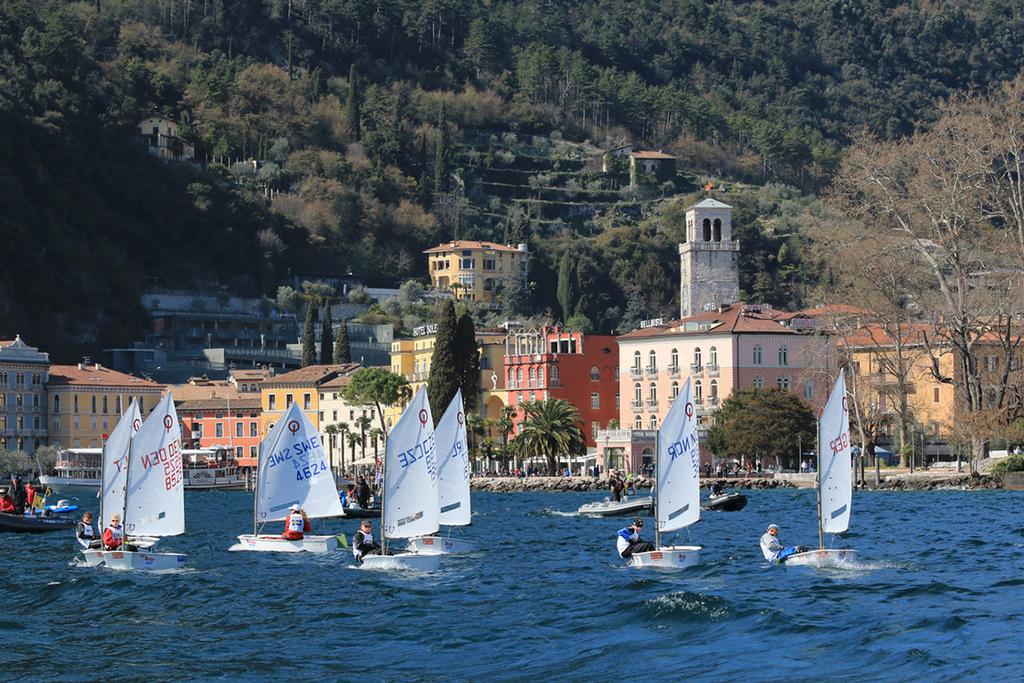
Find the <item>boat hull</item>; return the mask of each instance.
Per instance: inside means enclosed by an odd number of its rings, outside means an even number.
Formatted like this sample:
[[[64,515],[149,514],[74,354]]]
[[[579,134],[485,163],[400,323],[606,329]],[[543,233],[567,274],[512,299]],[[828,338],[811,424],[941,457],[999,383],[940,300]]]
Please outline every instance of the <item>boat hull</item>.
[[[823,567],[836,567],[846,565],[856,559],[857,550],[845,549],[815,549],[787,557],[783,564],[787,565]]]
[[[381,507],[361,508],[356,508],[344,507],[345,517],[354,518],[381,518]]]
[[[703,510],[712,511],[738,511],[743,509],[748,503],[748,497],[742,494],[733,492],[728,494],[709,498],[708,501],[701,506]]]
[[[640,568],[682,569],[699,564],[701,546],[671,546],[661,548],[648,552],[636,553],[631,556],[630,566]]]
[[[187,560],[187,556],[183,554],[171,553],[155,553],[144,551],[128,551],[116,550],[112,551],[100,550],[84,550],[83,552],[86,562],[89,566],[100,566],[112,569],[123,570],[156,571],[166,571],[183,568]]]
[[[421,553],[452,554],[474,552],[477,548],[476,544],[465,540],[454,538],[438,536],[424,536],[410,539],[408,549],[412,553]]]
[[[643,513],[653,509],[653,497],[647,496],[634,498],[617,502],[607,500],[583,505],[577,511],[579,515],[602,517],[632,515]]]
[[[21,515],[6,513],[0,513],[0,531],[7,531],[19,533],[41,533],[64,530],[75,527],[77,523],[75,519],[65,516],[53,516],[47,517],[35,516],[29,517]]]
[[[406,570],[426,572],[438,570],[442,555],[438,553],[401,553],[392,555],[366,555],[359,568],[369,570],[383,570],[387,571],[400,570]]]
[[[338,540],[336,536],[330,535],[308,535],[300,540],[292,540],[284,539],[279,536],[264,536],[248,534],[238,536],[239,544],[231,549],[238,550],[261,552],[286,552],[290,553],[305,552],[323,553],[335,550],[338,546]]]

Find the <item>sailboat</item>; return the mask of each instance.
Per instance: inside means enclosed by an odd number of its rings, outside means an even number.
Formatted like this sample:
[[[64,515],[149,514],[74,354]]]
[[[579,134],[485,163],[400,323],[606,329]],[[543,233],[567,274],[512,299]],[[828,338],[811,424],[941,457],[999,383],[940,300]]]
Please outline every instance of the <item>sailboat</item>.
[[[122,521],[125,532],[125,543],[137,546],[139,550],[119,550],[88,549],[83,551],[87,564],[118,569],[165,570],[183,567],[188,557],[184,554],[151,552],[136,542],[154,538],[184,534],[184,494],[181,453],[181,433],[172,395],[168,391],[141,426],[136,427],[136,418],[132,418],[126,429],[128,445],[127,458],[124,464],[124,491]],[[101,519],[105,521],[117,510],[118,497],[112,496],[109,502],[105,500]],[[117,451],[111,449],[111,458],[116,457]],[[123,443],[123,432],[116,444]]]
[[[442,554],[409,552],[387,555],[388,539],[417,537],[436,533],[439,529],[440,511],[437,474],[438,468],[434,428],[426,391],[421,387],[387,437],[384,462],[381,527],[384,555],[364,555],[360,567],[366,569],[413,569],[423,571],[437,570]]]
[[[449,526],[465,526],[471,524],[470,467],[468,457],[466,426],[462,393],[459,388],[435,429],[436,451],[439,455],[438,468],[438,488],[440,512],[439,524]],[[448,536],[427,535],[410,538],[409,549],[414,552],[438,552],[443,554],[473,552],[477,544]]]
[[[840,372],[818,424],[816,485],[818,501],[818,526],[819,548],[786,558],[786,565],[820,565],[840,563],[852,559],[857,551],[848,549],[825,549],[824,542],[824,533],[838,534],[848,530],[851,513],[853,484],[852,475],[852,446],[850,438],[849,417],[844,371]]]
[[[292,402],[288,409],[261,444],[257,472],[253,516],[253,533],[238,536],[239,543],[230,549],[272,552],[326,552],[338,547],[336,535],[306,535],[300,540],[287,540],[278,535],[260,535],[258,527],[268,522],[287,519],[291,505],[299,505],[312,518],[344,517],[344,510],[337,494],[334,477],[328,465],[318,433],[309,419],[299,407],[297,402]]]
[[[632,554],[630,563],[632,567],[683,568],[699,564],[701,546],[661,546],[661,534],[687,528],[700,519],[700,501],[699,478],[700,455],[696,413],[691,394],[691,383],[688,378],[658,432],[656,448],[656,482],[654,500],[655,534],[655,550]]]

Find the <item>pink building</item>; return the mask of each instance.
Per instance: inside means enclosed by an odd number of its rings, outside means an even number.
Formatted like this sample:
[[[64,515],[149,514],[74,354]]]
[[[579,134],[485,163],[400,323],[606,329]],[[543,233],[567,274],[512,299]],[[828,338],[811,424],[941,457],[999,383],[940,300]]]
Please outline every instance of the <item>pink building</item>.
[[[619,429],[599,431],[597,442],[599,457],[607,466],[637,470],[653,460],[656,431],[688,377],[693,383],[693,393],[702,431],[712,424],[715,411],[734,390],[746,388],[777,388],[794,393],[817,409],[824,400],[829,378],[825,368],[835,367],[826,336],[814,333],[803,334],[776,320],[777,314],[768,307],[737,303],[717,307],[673,322],[651,321],[637,329],[619,337],[620,396]]]

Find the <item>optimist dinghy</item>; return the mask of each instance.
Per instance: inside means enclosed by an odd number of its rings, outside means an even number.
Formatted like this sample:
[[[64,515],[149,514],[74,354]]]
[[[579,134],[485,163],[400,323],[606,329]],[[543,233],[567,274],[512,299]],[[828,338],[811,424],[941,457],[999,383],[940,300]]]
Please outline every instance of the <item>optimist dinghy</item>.
[[[126,545],[118,550],[84,549],[83,554],[89,566],[104,566],[109,568],[162,571],[184,567],[187,555],[176,553],[152,552],[144,548],[162,537],[179,535],[185,532],[183,474],[181,454],[181,433],[172,395],[168,392],[145,421],[139,424],[139,411],[134,402],[122,418],[108,442],[115,441],[109,453],[105,446],[103,460],[103,487],[101,491],[101,524],[106,525],[112,515],[122,506]],[[124,482],[122,490],[117,488],[120,481]],[[134,546],[137,550],[129,550],[125,546]]]
[[[422,571],[433,571],[439,567],[442,554],[435,552],[427,553],[407,552],[388,555],[387,548],[389,539],[422,537],[434,534],[439,530],[440,510],[438,488],[438,466],[434,427],[425,389],[420,388],[386,439],[383,478],[383,496],[381,526],[384,555],[372,554],[363,557],[359,568],[381,570],[408,569]]]
[[[440,524],[451,526],[466,526],[471,524],[471,496],[469,475],[470,471],[463,400],[460,388],[450,403],[435,430],[436,445],[439,456],[438,473],[438,488],[440,511]],[[449,536],[428,535],[410,538],[409,551],[421,553],[440,553],[444,554],[473,552],[477,547],[474,543]]]
[[[699,563],[701,546],[661,546],[661,534],[686,528],[700,519],[700,505],[699,472],[700,458],[696,412],[692,401],[690,380],[688,378],[658,432],[656,450],[656,483],[654,501],[655,533],[655,551],[633,553],[629,566],[641,568],[685,568]]]
[[[310,519],[346,516],[338,495],[333,475],[328,465],[318,433],[296,402],[292,402],[288,409],[261,444],[254,500],[253,521],[253,533],[238,536],[239,543],[230,549],[266,552],[326,552],[337,548],[338,543],[336,535],[306,535],[300,540],[290,540],[277,535],[261,535],[258,528],[269,522],[282,521],[288,518],[291,506],[297,505],[305,511]]]
[[[833,549],[824,547],[824,533],[840,534],[848,529],[851,514],[853,486],[852,473],[852,446],[850,438],[848,405],[846,395],[845,374],[841,370],[818,424],[818,474],[817,479],[819,548],[790,556],[784,563],[788,565],[810,565],[824,567],[841,565],[855,558],[856,551],[849,549]]]

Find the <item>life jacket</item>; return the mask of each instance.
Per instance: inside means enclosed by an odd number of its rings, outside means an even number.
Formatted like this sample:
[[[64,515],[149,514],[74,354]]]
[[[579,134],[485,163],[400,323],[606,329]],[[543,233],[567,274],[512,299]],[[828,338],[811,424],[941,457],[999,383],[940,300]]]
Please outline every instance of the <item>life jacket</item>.
[[[304,530],[304,520],[301,514],[296,512],[290,514],[288,521],[288,531],[302,533]]]
[[[91,540],[91,539],[95,538],[95,533],[92,524],[88,524],[83,521],[78,523],[78,536],[79,538]]]
[[[123,525],[116,527],[109,525],[106,530],[110,532],[112,540],[123,541],[124,537],[124,529]]]

